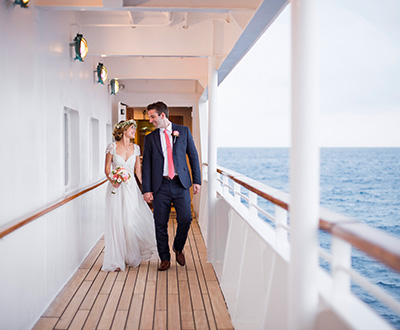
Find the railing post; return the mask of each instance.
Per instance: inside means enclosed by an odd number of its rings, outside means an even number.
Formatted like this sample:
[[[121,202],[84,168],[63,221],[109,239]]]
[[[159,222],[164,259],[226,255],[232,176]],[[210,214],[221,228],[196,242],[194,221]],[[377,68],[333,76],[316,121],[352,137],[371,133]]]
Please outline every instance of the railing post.
[[[229,195],[229,190],[228,186],[229,184],[229,180],[228,176],[224,175],[222,175],[223,187],[223,194],[226,199],[228,199]]]
[[[351,269],[351,245],[344,241],[339,238],[333,236],[332,239],[331,251],[332,257],[332,266],[333,289],[333,299],[334,303],[340,303],[346,293],[350,292],[351,283],[351,279],[349,274],[343,271],[343,269]]]
[[[254,206],[257,206],[257,194],[256,194],[253,192],[249,191],[249,218],[252,219],[256,219],[258,216],[258,211],[256,207]]]
[[[216,254],[215,247],[216,249],[215,224],[216,219],[215,210],[216,202],[217,198],[216,194],[217,190],[217,146],[216,142],[217,124],[216,126],[217,120],[216,116],[217,110],[217,98],[218,76],[216,66],[216,61],[215,57],[209,57],[208,60],[209,69],[208,76],[208,100],[209,105],[208,122],[208,194],[208,211],[207,234],[207,251],[208,261],[212,262],[215,260]]]
[[[241,198],[241,196],[239,194],[241,189],[239,184],[235,182],[234,183],[234,205],[239,208],[240,208]]]
[[[318,309],[318,291],[317,282],[315,277],[318,271],[318,246],[317,241],[319,210],[319,160],[318,135],[319,89],[319,63],[317,38],[318,34],[317,8],[317,0],[291,0],[292,30],[292,87],[291,91],[292,103],[291,153],[290,170],[290,244],[289,301],[289,329],[304,330],[313,329]]]
[[[287,245],[287,239],[288,235],[287,230],[283,227],[285,226],[286,228],[287,224],[287,211],[281,207],[277,205],[275,205],[275,215],[276,235],[276,240],[277,246],[285,244]]]

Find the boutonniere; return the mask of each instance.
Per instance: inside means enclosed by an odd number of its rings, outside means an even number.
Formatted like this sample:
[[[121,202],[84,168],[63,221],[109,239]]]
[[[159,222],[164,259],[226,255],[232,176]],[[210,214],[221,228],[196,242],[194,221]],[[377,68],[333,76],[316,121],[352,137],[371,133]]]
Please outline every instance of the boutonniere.
[[[172,132],[172,136],[174,137],[174,141],[173,142],[175,143],[177,137],[178,139],[179,135],[179,131],[175,130]]]

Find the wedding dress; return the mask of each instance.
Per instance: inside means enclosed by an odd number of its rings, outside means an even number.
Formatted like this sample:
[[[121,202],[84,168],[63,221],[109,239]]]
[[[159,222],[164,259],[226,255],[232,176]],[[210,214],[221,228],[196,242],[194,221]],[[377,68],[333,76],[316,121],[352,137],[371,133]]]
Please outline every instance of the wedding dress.
[[[112,154],[112,169],[118,166],[125,168],[131,175],[131,179],[127,183],[122,182],[118,188],[114,188],[109,181],[106,193],[106,217],[105,240],[105,251],[102,270],[107,271],[113,271],[119,268],[123,271],[125,270],[125,265],[136,267],[144,260],[154,260],[158,259],[154,225],[153,214],[143,197],[134,177],[134,169],[137,155],[140,155],[140,149],[138,145],[134,145],[134,154],[129,157],[126,161],[116,152],[116,142],[107,145],[106,153]],[[115,190],[115,194],[111,193]]]

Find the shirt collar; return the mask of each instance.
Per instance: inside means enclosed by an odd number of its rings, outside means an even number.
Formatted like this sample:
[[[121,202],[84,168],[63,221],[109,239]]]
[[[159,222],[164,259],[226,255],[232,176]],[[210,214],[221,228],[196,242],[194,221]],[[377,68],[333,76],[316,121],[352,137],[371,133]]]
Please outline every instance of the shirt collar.
[[[168,126],[162,130],[162,133],[164,133],[164,130],[167,130],[168,133],[172,134],[172,123],[170,122]]]

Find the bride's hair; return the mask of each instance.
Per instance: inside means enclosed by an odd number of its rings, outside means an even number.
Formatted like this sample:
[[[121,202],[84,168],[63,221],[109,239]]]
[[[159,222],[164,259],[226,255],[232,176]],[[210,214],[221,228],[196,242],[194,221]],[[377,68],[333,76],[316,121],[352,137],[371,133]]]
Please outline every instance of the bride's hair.
[[[130,126],[134,125],[136,129],[137,125],[137,124],[135,120],[132,119],[127,121],[122,120],[117,124],[114,127],[113,135],[116,141],[120,141],[123,137],[124,133]]]

